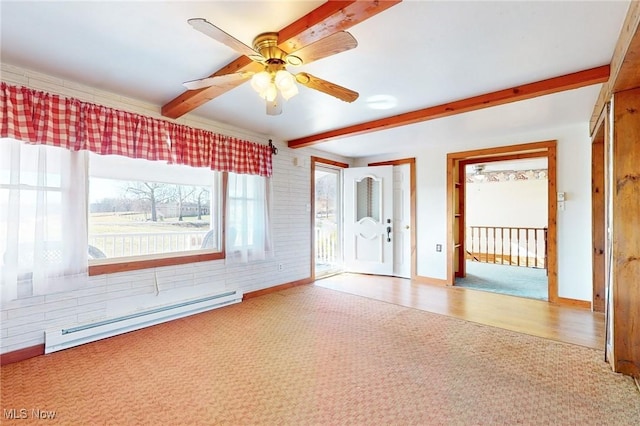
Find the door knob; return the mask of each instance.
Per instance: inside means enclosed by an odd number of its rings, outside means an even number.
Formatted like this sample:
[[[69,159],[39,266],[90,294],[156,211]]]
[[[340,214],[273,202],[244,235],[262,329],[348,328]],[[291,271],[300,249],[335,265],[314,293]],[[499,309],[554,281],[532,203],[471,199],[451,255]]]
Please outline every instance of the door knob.
[[[407,225],[406,224],[405,229],[409,230],[407,229],[410,229],[410,227],[411,226]]]

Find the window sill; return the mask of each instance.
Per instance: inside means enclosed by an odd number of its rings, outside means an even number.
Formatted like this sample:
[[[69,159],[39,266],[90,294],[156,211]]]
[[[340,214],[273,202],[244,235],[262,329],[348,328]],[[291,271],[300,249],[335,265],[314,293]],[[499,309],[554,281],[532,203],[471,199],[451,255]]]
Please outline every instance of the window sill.
[[[188,252],[184,254],[180,254],[172,253],[167,255],[143,256],[124,258],[119,258],[92,260],[89,261],[88,274],[90,276],[152,268],[159,267],[185,264],[224,259],[226,254],[223,252],[199,251],[197,252]]]

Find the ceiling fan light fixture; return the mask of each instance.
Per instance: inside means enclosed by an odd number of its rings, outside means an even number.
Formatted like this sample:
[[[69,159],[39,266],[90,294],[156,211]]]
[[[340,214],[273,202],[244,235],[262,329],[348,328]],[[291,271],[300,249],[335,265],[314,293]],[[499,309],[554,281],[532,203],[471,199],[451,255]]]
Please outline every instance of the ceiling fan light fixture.
[[[293,84],[292,86],[286,89],[281,89],[281,93],[284,99],[287,100],[296,95],[299,93],[297,85]]]
[[[282,90],[286,90],[295,84],[295,80],[292,74],[285,70],[280,70],[276,72],[274,80],[276,85],[278,89]]]
[[[274,80],[276,86],[281,92],[283,97],[287,100],[299,93],[295,79],[295,78],[292,74],[285,70],[280,70],[276,72]]]
[[[273,103],[280,93],[282,98],[287,100],[299,93],[295,77],[283,68],[282,64],[274,64],[276,65],[267,66],[264,71],[254,74],[251,80],[251,86],[259,95],[269,103]],[[274,69],[276,66],[281,67],[277,71]]]
[[[480,164],[472,166],[474,170],[473,179],[476,181],[481,182],[483,181],[487,178],[484,174],[485,166],[481,164]]]
[[[253,75],[251,79],[251,85],[254,90],[262,95],[262,93],[266,91],[269,87],[271,83],[271,75],[268,71],[263,71]]]
[[[271,82],[265,91],[264,91],[260,94],[265,100],[269,102],[273,102],[277,98],[278,92],[276,86],[273,82]]]

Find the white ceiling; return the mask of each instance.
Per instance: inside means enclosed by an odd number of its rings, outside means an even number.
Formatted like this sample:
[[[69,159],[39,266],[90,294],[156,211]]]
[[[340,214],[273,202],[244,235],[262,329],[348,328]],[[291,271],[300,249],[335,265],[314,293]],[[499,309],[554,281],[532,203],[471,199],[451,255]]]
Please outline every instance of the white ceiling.
[[[266,116],[264,103],[246,83],[194,110],[193,114],[278,139],[292,139],[608,64],[630,1],[468,1],[405,1],[349,29],[359,43],[355,49],[297,68],[361,93],[352,105],[302,86],[299,95],[286,102],[281,116]],[[192,29],[186,19],[203,17],[250,46],[257,33],[278,30],[318,7],[323,1],[178,1],[174,2],[124,1],[43,2],[1,0],[1,62],[91,86],[161,106],[184,92],[182,82],[205,77],[240,56],[236,52]],[[600,84],[575,90],[384,131],[318,144],[316,148],[351,157],[388,154],[427,144],[519,133],[589,121]],[[383,94],[397,99],[397,106],[383,111],[370,108],[369,98]]]
[[[547,157],[537,157],[535,158],[523,159],[496,161],[486,163],[468,164],[465,169],[466,174],[471,174],[475,172],[475,166],[482,166],[484,172],[492,172],[522,170],[534,170],[547,169],[548,165]]]

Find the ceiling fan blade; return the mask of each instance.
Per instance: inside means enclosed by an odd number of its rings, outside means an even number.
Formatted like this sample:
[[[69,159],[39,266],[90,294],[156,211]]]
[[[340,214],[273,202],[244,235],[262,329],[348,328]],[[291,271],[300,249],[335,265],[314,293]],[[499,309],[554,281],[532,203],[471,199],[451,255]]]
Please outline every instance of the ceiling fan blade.
[[[295,75],[297,82],[307,87],[317,90],[335,97],[349,103],[355,101],[360,95],[356,92],[351,90],[327,81],[316,77],[307,73],[302,72]]]
[[[204,88],[212,86],[216,86],[220,87],[226,85],[224,84],[233,83],[250,77],[254,74],[251,72],[240,72],[238,73],[225,74],[223,75],[210,77],[191,81],[188,81],[182,84],[189,90],[195,90]]]
[[[288,56],[292,56],[300,58],[303,64],[307,64],[320,59],[345,51],[355,48],[358,44],[356,39],[349,33],[345,31],[340,31],[330,35],[290,53]],[[292,66],[297,64],[289,62]]]
[[[206,20],[202,18],[192,18],[187,21],[193,28],[233,49],[237,52],[250,58],[255,61],[260,62],[266,61],[266,59],[259,53],[247,45],[243,43],[227,33]]]

